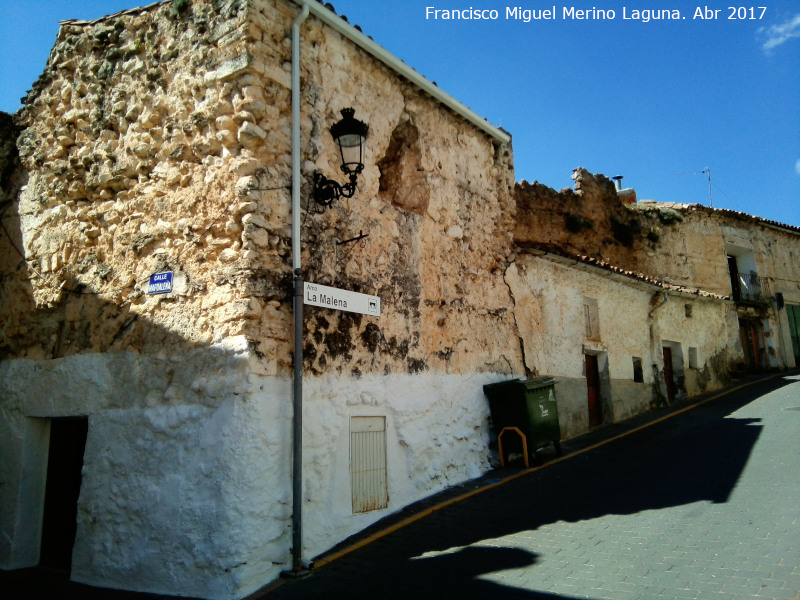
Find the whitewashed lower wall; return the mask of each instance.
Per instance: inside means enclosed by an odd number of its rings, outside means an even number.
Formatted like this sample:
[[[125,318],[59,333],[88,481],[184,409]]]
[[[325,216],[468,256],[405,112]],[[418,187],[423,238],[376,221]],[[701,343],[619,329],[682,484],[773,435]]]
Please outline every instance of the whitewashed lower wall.
[[[48,418],[87,415],[89,420],[71,579],[96,586],[228,600],[246,597],[291,566],[291,380],[257,374],[259,363],[248,353],[245,341],[233,339],[224,347],[158,357],[127,353],[80,355],[48,361],[17,360],[0,362],[0,405],[3,460],[0,469],[0,568],[17,568],[37,564],[46,467]],[[417,374],[359,378],[306,378],[304,385],[304,559],[313,558],[377,520],[435,492],[480,475],[489,468],[488,404],[481,386],[509,376],[487,374],[460,375]],[[389,502],[388,508],[354,516],[350,501],[349,420],[353,415],[386,417]]]
[[[37,434],[35,424],[47,423],[47,418],[83,415],[89,419],[71,579],[96,586],[217,599],[242,598],[276,576],[286,561],[291,511],[290,473],[291,381],[251,376],[252,360],[243,339],[232,338],[224,346],[159,357],[127,353],[83,355],[48,361],[17,360],[0,362],[0,389],[4,459],[0,472],[1,539],[11,540],[0,547],[0,567],[16,568],[37,563],[48,440]],[[25,470],[39,474],[25,486]],[[32,466],[30,454],[40,457]],[[36,535],[19,535],[28,529]]]
[[[414,375],[365,376],[360,379],[333,378],[307,379],[304,384],[304,492],[307,499],[304,515],[304,550],[307,558],[312,558],[383,517],[427,496],[482,474],[490,468],[489,451],[488,402],[481,388],[484,384],[513,377],[507,375],[489,374],[451,375],[425,373]],[[353,416],[385,416],[387,425],[387,467],[389,482],[389,505],[387,509],[352,515],[349,461],[349,419]]]

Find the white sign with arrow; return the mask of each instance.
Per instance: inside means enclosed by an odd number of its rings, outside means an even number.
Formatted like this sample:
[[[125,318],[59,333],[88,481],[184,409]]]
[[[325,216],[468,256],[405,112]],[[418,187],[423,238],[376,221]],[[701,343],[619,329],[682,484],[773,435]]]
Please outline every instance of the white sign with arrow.
[[[375,316],[380,316],[381,308],[381,302],[379,296],[364,294],[317,284],[304,282],[304,304]]]

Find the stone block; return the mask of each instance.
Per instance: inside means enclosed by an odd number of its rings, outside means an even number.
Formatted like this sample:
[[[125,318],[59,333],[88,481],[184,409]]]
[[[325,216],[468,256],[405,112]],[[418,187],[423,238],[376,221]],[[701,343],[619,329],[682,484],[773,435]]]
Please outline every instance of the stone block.
[[[267,136],[266,132],[257,125],[249,121],[244,121],[238,131],[237,136],[238,141],[245,147],[254,147],[261,143]]]
[[[222,63],[214,70],[207,73],[204,78],[207,84],[219,81],[225,81],[248,72],[252,64],[253,58],[249,53],[245,53],[227,60]]]

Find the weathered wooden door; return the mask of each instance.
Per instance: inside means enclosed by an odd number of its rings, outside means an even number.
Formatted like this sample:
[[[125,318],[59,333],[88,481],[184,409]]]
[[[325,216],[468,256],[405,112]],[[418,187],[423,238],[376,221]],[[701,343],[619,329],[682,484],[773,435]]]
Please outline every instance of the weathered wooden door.
[[[671,404],[675,401],[677,393],[676,386],[674,379],[674,374],[672,356],[672,351],[670,347],[664,345],[663,349],[664,369],[664,375],[667,394],[668,403]]]
[[[593,427],[602,424],[602,407],[600,389],[600,381],[598,361],[597,356],[586,354],[585,360],[588,402],[589,426]]]
[[[753,320],[739,319],[740,331],[740,338],[742,346],[744,349],[746,365],[748,370],[756,372],[767,368],[767,362],[765,349],[766,345],[764,338],[764,329],[760,322]]]

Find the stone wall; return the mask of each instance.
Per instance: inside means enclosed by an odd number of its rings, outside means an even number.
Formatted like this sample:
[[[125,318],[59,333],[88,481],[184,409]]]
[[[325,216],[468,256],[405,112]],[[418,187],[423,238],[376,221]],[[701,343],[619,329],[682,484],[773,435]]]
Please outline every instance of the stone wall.
[[[306,346],[307,364],[314,373],[415,373],[423,371],[461,373],[476,369],[507,372],[519,363],[518,348],[508,345],[506,332],[513,326],[507,290],[501,276],[511,254],[513,168],[510,150],[467,126],[458,116],[436,109],[436,103],[407,84],[398,85],[395,74],[385,68],[375,69],[370,58],[357,54],[350,71],[331,69],[332,58],[345,51],[339,33],[310,26],[306,38],[309,44],[303,64],[309,67],[303,114],[311,114],[317,128],[339,120],[339,109],[358,99],[367,105],[355,114],[369,123],[366,166],[355,195],[322,213],[313,209],[304,218],[304,257],[306,280],[381,296],[384,309],[379,322],[326,311],[308,310]],[[337,177],[338,165],[331,137],[323,130],[318,139],[309,140],[309,160],[303,167],[308,178],[315,168],[330,177]],[[336,245],[361,233],[369,235],[361,244]]]
[[[92,21],[63,23],[46,68],[13,125],[0,118],[0,199],[5,233],[0,248],[0,442],[5,459],[0,466],[0,563],[11,568],[35,563],[49,419],[84,415],[89,421],[72,577],[87,583],[225,599],[245,597],[291,564],[291,136],[291,27],[299,8],[287,0],[194,0],[158,4]],[[488,409],[482,385],[527,374],[555,375],[565,408],[565,438],[587,430],[582,357],[586,350],[607,354],[605,388],[609,419],[621,419],[646,409],[658,390],[657,375],[648,370],[664,343],[697,349],[698,368],[684,371],[683,388],[689,394],[718,387],[736,317],[718,302],[671,293],[639,281],[629,285],[600,272],[578,270],[528,252],[555,244],[572,254],[594,256],[624,268],[674,277],[681,283],[721,279],[701,270],[701,226],[683,230],[685,214],[672,209],[623,206],[609,180],[576,170],[576,190],[556,192],[536,184],[514,184],[512,149],[443,106],[313,15],[301,27],[301,240],[305,280],[381,297],[381,318],[308,306],[304,323],[304,558],[311,558],[392,511],[490,468]],[[354,514],[350,481],[350,422],[354,417],[384,417],[386,425],[388,506]],[[324,209],[311,201],[314,171],[342,180],[329,128],[347,106],[370,125],[365,164],[355,195]],[[582,332],[584,297],[597,299],[604,336],[587,344]],[[176,289],[161,296],[145,292],[150,274],[173,271]],[[783,263],[795,265],[793,250],[773,248],[766,234],[753,249]],[[632,355],[644,359],[644,382],[632,383]],[[737,236],[720,226],[715,252]],[[631,311],[619,314],[620,297]],[[694,305],[689,323],[685,303]]]
[[[737,318],[758,321],[766,336],[766,368],[786,368],[794,365],[786,315],[776,307],[775,295],[779,292],[788,304],[800,303],[800,264],[795,258],[800,252],[800,230],[796,227],[768,221],[741,213],[702,206],[644,201],[628,205],[623,194],[618,194],[612,182],[601,175],[594,175],[580,168],[574,171],[575,190],[565,189],[557,192],[540,184],[523,182],[515,188],[518,210],[514,239],[519,248],[557,249],[560,254],[592,257],[622,269],[647,276],[687,290],[707,292],[718,296],[731,297],[732,289],[727,254],[737,255],[740,271],[748,275],[752,272],[765,279],[763,302],[748,305],[729,303],[729,311],[724,320],[728,325],[726,336],[730,348],[728,370],[739,371],[745,368],[745,353],[739,338]]]
[[[0,561],[10,568],[34,563],[37,555],[37,502],[43,487],[47,422],[56,417],[88,416],[89,422],[72,578],[96,585],[228,599],[249,594],[291,564],[291,192],[290,29],[299,8],[288,1],[193,0],[189,3],[162,3],[92,21],[63,23],[45,71],[17,116],[21,169],[16,170],[4,222],[21,253],[4,242],[0,344],[0,389],[4,461],[0,473],[3,512]],[[312,557],[388,513],[489,469],[488,410],[482,384],[525,371],[504,273],[513,258],[512,149],[469,124],[312,16],[303,26],[301,44],[302,254],[305,280],[381,296],[381,319],[308,306],[305,321],[304,509],[307,520],[303,557]],[[384,416],[387,424],[388,508],[363,514],[352,514],[349,465],[349,423],[352,416]],[[355,196],[324,211],[309,201],[314,170],[341,179],[329,127],[349,105],[370,125],[366,162]],[[171,294],[146,294],[150,274],[172,270],[176,287]],[[369,235],[360,244],[339,244],[362,233]]]
[[[246,243],[241,233],[255,206],[236,191],[238,172],[248,164],[248,156],[228,151],[219,139],[226,130],[218,122],[235,113],[234,101],[242,97],[243,82],[207,75],[229,67],[246,45],[246,24],[236,1],[215,8],[216,3],[195,3],[187,13],[175,15],[168,4],[127,12],[93,23],[66,22],[62,27],[45,70],[16,121],[25,128],[17,143],[28,178],[19,199],[20,226],[30,278],[29,300],[16,293],[15,302],[33,301],[27,311],[14,310],[25,333],[7,332],[5,355],[41,358],[126,349],[163,351],[168,339],[149,330],[153,324],[174,334],[177,346],[210,344],[243,332],[243,316],[251,313],[252,264],[231,265],[225,258]],[[169,297],[149,297],[142,292],[151,273],[173,269],[178,280],[176,293]],[[276,274],[272,287],[278,290],[281,274]]]
[[[289,260],[289,46],[283,29],[295,10],[291,4],[194,3],[179,15],[166,3],[152,10],[131,11],[93,24],[67,22],[61,31],[47,68],[17,121],[26,128],[18,143],[23,162],[30,175],[19,202],[26,258],[34,271],[32,297],[37,311],[21,337],[10,331],[6,356],[44,357],[127,348],[163,348],[163,340],[140,334],[140,318],[163,325],[191,343],[207,344],[241,333],[257,341],[259,353],[273,356],[277,371],[289,365],[275,348],[287,341]],[[496,363],[506,369],[518,360],[496,333],[511,322],[501,274],[511,255],[509,190],[513,184],[512,154],[447,112],[363,53],[354,53],[345,69],[331,58],[348,45],[333,31],[311,25],[304,35],[303,150],[306,182],[316,169],[335,177],[338,170],[327,125],[338,119],[338,109],[362,98],[358,116],[369,122],[368,163],[356,197],[325,212],[304,205],[303,246],[307,280],[382,295],[387,313],[378,330],[343,316],[309,318],[306,365],[314,372],[414,372],[428,368],[461,371]],[[150,273],[172,269],[182,284],[171,297],[149,298],[141,292]],[[104,317],[80,331],[80,316],[103,310]],[[362,232],[369,235],[362,245],[336,245]],[[41,310],[63,311],[44,325]],[[93,302],[87,295],[99,298],[103,307],[75,308]],[[54,350],[53,335],[63,339]]]
[[[780,283],[777,288],[796,299],[800,274],[800,262],[794,259],[800,251],[800,230],[796,227],[770,222],[741,213],[702,206],[644,201],[631,205],[623,203],[611,180],[579,168],[574,171],[575,189],[554,190],[538,183],[521,182],[515,189],[518,210],[514,235],[515,243],[524,248],[554,246],[574,255],[594,257],[624,269],[654,277],[681,286],[727,296],[731,291],[726,253],[733,247],[750,251],[759,275]]]
[[[532,183],[522,182],[516,186],[517,213],[514,240],[520,247],[541,246],[556,246],[572,254],[597,258],[627,270],[659,277],[659,272],[645,269],[648,254],[652,254],[657,248],[672,249],[662,242],[663,232],[672,230],[682,219],[679,213],[654,207],[649,210],[635,210],[618,196],[614,183],[601,174],[595,175],[582,168],[574,169],[572,177],[575,181],[574,190],[567,188],[556,191],[537,182]]]

